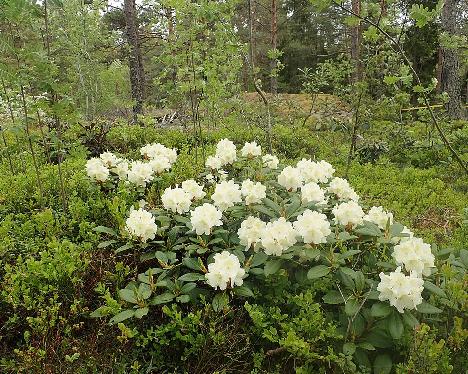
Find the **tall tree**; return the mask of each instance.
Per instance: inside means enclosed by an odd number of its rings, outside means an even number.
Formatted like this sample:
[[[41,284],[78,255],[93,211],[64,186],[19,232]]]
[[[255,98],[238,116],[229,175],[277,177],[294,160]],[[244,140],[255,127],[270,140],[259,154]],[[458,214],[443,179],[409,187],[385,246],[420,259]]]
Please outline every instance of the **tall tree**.
[[[138,29],[139,31],[135,0],[124,0],[124,15],[126,23],[126,34],[129,47],[129,63],[132,98],[134,100],[133,113],[133,121],[137,122],[137,115],[143,113],[144,87],[144,71]]]
[[[271,0],[271,50],[273,53],[270,63],[271,70],[270,85],[271,93],[276,95],[278,87],[277,62],[277,58],[276,54],[277,50],[278,30],[278,19],[277,4],[277,0]]]
[[[353,27],[352,25],[351,36],[351,57],[355,65],[354,81],[358,82],[362,80],[362,75],[363,71],[362,67],[361,56],[362,30],[361,23],[357,21]],[[352,10],[354,14],[359,15],[361,14],[361,0],[352,0]]]
[[[449,100],[447,104],[447,109],[449,117],[453,119],[458,119],[463,118],[463,110],[461,100],[461,88],[460,65],[458,55],[456,49],[447,45],[442,45],[441,51],[442,55],[441,86],[443,91],[447,92],[449,96]],[[449,35],[455,35],[457,32],[457,23],[458,15],[457,6],[460,0],[446,0],[442,12],[441,19],[442,29]]]

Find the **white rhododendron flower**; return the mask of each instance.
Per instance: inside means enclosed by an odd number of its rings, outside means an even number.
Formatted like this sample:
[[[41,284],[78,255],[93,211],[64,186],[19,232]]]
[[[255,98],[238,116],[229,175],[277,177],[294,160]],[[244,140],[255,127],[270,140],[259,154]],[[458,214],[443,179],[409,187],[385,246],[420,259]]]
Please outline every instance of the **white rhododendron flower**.
[[[226,165],[231,164],[237,159],[236,147],[234,143],[231,141],[227,139],[222,139],[222,140],[218,142],[216,149],[216,157],[221,160],[221,162],[222,166]]]
[[[205,165],[206,167],[211,169],[216,170],[220,169],[222,166],[222,164],[221,159],[215,156],[208,156],[206,160]]]
[[[223,181],[217,184],[214,192],[211,197],[214,202],[214,205],[222,211],[223,211],[230,207],[234,206],[234,204],[242,201],[241,192],[239,185],[235,184],[233,180]]]
[[[247,157],[260,156],[261,154],[261,146],[259,145],[254,141],[249,143],[247,141],[241,150],[241,153],[243,157]]]
[[[401,268],[399,266],[395,271],[387,275],[383,273],[379,275],[381,280],[377,288],[380,293],[379,298],[382,301],[388,300],[392,306],[394,306],[400,313],[404,313],[405,309],[411,310],[416,308],[423,300],[421,294],[424,288],[423,286],[424,282],[423,279],[412,275],[407,276],[401,272]]]
[[[280,218],[272,222],[267,223],[266,227],[263,231],[261,238],[261,244],[264,249],[264,252],[268,255],[274,255],[279,256],[286,250],[297,242],[298,233],[293,227],[292,223],[286,221],[284,217],[280,217]]]
[[[148,163],[139,161],[135,161],[130,164],[131,168],[128,172],[128,180],[138,186],[145,187],[147,183],[151,182],[154,177],[154,172],[152,166]]]
[[[266,167],[272,169],[277,169],[279,164],[279,160],[276,156],[269,154],[267,154],[262,157],[262,161],[265,168]]]
[[[364,213],[362,209],[358,203],[354,201],[350,201],[348,202],[344,202],[336,206],[331,210],[334,215],[334,222],[340,224],[344,226],[348,226],[349,225],[353,227],[357,226],[363,222]]]
[[[351,187],[346,179],[335,177],[330,183],[328,189],[329,192],[335,194],[339,200],[351,200],[358,201],[359,197],[355,192],[353,188]]]
[[[121,180],[126,180],[128,175],[129,167],[128,161],[125,160],[121,160],[112,170],[119,178]]]
[[[151,159],[149,160],[155,159],[159,157],[166,157],[169,161],[171,165],[176,161],[177,157],[177,152],[175,149],[171,149],[159,143],[155,143],[146,145],[140,149],[140,154],[146,158]]]
[[[203,190],[203,186],[199,185],[195,180],[191,179],[190,179],[183,182],[182,183],[182,189],[189,195],[191,200],[197,200],[203,198],[206,194]]]
[[[328,163],[324,161],[316,162],[309,159],[301,159],[297,164],[297,169],[299,169],[302,175],[305,182],[326,183],[330,179],[334,172],[333,167]]]
[[[129,216],[126,221],[126,229],[132,236],[136,237],[143,242],[145,242],[149,239],[154,239],[157,231],[157,226],[155,222],[155,219],[151,213],[141,208],[137,210],[131,210]]]
[[[429,276],[431,273],[431,268],[435,267],[434,262],[435,258],[431,251],[431,246],[423,241],[422,239],[413,237],[399,244],[394,247],[393,256],[398,266],[399,265],[403,265],[406,270],[418,276]]]
[[[208,271],[205,275],[207,283],[212,287],[216,289],[224,290],[228,287],[241,286],[243,283],[243,278],[245,274],[245,270],[241,267],[237,256],[226,251],[214,254],[214,262],[208,264]]]
[[[87,161],[86,166],[86,171],[88,176],[93,179],[100,182],[104,182],[108,179],[109,175],[109,169],[105,166],[100,158],[92,158]]]
[[[104,165],[110,168],[114,167],[119,163],[121,159],[120,159],[111,152],[105,152],[100,155],[100,157],[101,161],[105,164]]]
[[[246,205],[249,205],[259,203],[266,197],[266,186],[259,182],[254,182],[249,179],[242,182],[241,193],[245,197],[245,201]]]
[[[324,214],[306,209],[303,214],[299,215],[293,225],[295,229],[303,239],[304,243],[311,243],[315,244],[326,243],[327,236],[331,234],[330,224],[327,218]]]
[[[160,174],[170,169],[171,168],[171,164],[169,160],[166,156],[159,155],[149,161],[149,166],[150,164],[153,170],[156,174]]]
[[[306,184],[301,187],[301,199],[303,203],[310,203],[312,202],[318,205],[323,205],[327,203],[327,199],[325,195],[325,191],[315,182],[311,182]]]
[[[303,181],[301,173],[299,169],[290,166],[286,166],[281,172],[278,176],[278,183],[289,191],[295,191],[302,186],[302,181]]]
[[[211,233],[211,229],[216,226],[221,226],[222,224],[221,217],[222,219],[222,212],[217,209],[213,204],[206,203],[201,206],[196,207],[191,213],[190,221],[197,235],[201,235],[204,234],[208,235]]]
[[[393,214],[390,212],[386,212],[381,206],[375,207],[374,205],[364,217],[364,221],[368,221],[376,224],[380,229],[385,230],[387,226],[387,225],[388,220],[391,226],[393,223]]]
[[[189,211],[191,204],[191,196],[182,188],[177,187],[175,188],[169,188],[171,187],[165,189],[165,190],[161,197],[161,200],[165,209],[181,214]]]
[[[266,223],[256,217],[250,216],[242,222],[240,227],[237,232],[240,240],[240,244],[245,246],[246,251],[253,246],[255,250],[255,244],[257,244],[260,240],[263,232],[266,227]]]

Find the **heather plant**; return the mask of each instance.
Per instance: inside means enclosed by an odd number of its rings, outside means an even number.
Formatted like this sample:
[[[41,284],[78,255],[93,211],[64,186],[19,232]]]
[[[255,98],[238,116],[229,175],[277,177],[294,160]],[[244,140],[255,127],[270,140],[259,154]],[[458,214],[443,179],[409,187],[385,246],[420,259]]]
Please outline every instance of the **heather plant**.
[[[359,196],[345,179],[334,176],[335,170],[329,162],[302,159],[295,165],[282,165],[274,155],[262,154],[261,146],[254,142],[246,143],[240,151],[232,141],[223,138],[216,146],[215,154],[207,158],[205,170],[198,177],[160,191],[160,197],[148,203],[145,199],[153,184],[177,162],[177,152],[160,144],[148,144],[139,150],[144,161],[125,161],[108,152],[87,162],[87,174],[108,194],[114,195],[123,189],[136,191],[126,218],[121,220],[119,227],[100,226],[95,229],[106,236],[100,248],[112,248],[118,253],[133,253],[141,262],[137,276],[118,292],[119,307],[105,305],[92,312],[93,317],[109,316],[111,323],[118,324],[131,319],[141,319],[159,309],[164,304],[198,304],[209,301],[214,311],[225,312],[247,299],[254,301],[285,278],[298,289],[316,288],[315,302],[342,337],[343,345],[335,349],[358,366],[373,368],[377,372],[388,373],[393,365],[391,357],[395,355],[405,336],[428,314],[436,314],[442,311],[427,301],[428,293],[440,293],[441,289],[431,279],[438,271],[435,265],[436,250],[394,219],[393,214],[380,206],[367,208],[359,203]],[[118,169],[124,161],[133,167]],[[301,354],[306,365],[308,355]]]

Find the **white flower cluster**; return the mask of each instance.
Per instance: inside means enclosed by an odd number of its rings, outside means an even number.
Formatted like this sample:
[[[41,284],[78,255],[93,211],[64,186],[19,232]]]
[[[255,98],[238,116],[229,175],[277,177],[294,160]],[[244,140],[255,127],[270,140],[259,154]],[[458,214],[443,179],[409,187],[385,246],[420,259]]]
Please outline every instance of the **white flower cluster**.
[[[355,227],[363,222],[364,212],[359,204],[352,200],[348,202],[344,202],[340,204],[335,206],[332,210],[333,216],[334,214],[334,219],[335,223],[345,226]]]
[[[391,212],[387,212],[380,206],[377,207],[373,206],[364,217],[363,220],[371,222],[377,225],[380,229],[385,230],[388,222],[391,226],[393,223],[393,215]]]
[[[309,159],[303,159],[298,162],[296,167],[302,172],[303,180],[307,183],[311,182],[320,183],[326,183],[332,177],[335,170],[332,165],[327,162],[323,160],[318,162],[313,161]]]
[[[211,197],[214,202],[214,205],[222,211],[224,211],[228,208],[234,206],[234,204],[242,201],[241,191],[239,185],[232,180],[228,181],[223,181],[216,185],[214,193]]]
[[[291,223],[281,216],[280,218],[272,222],[267,223],[265,228],[262,233],[260,240],[265,253],[265,254],[279,256],[286,250],[297,242],[297,238],[298,234]]]
[[[182,188],[177,187],[173,188],[168,187],[164,191],[161,197],[161,200],[165,209],[181,214],[189,211],[192,202],[191,195]]]
[[[431,273],[431,268],[435,267],[434,262],[435,258],[431,251],[431,246],[423,241],[422,239],[413,237],[399,244],[394,247],[393,256],[397,264],[403,266],[407,271],[416,275],[417,276],[429,276]]]
[[[328,189],[329,192],[335,194],[340,201],[344,201],[349,200],[358,201],[359,197],[346,179],[335,177],[330,183]]]
[[[126,180],[140,187],[144,187],[153,180],[155,174],[160,174],[170,169],[177,158],[177,153],[175,149],[170,149],[158,143],[149,144],[141,148],[140,152],[147,161],[130,161],[118,157],[110,152],[105,152],[101,154],[99,158],[93,158],[89,160],[86,165],[86,170],[89,177],[101,183],[107,181],[112,174],[111,173],[115,174],[119,180]]]
[[[235,144],[231,141],[227,139],[223,139],[218,142],[216,149],[216,155],[208,157],[206,161],[205,166],[212,169],[217,170],[226,165],[230,165],[237,160],[237,155],[236,148]]]
[[[328,200],[325,195],[325,191],[315,182],[310,182],[305,184],[301,188],[301,199],[303,203],[314,203],[318,205],[318,206],[322,205],[326,205]]]
[[[126,221],[126,229],[132,236],[136,237],[143,242],[145,242],[150,239],[154,239],[158,228],[155,222],[155,219],[151,213],[141,208],[137,210],[131,210],[129,216]]]
[[[241,153],[243,157],[250,157],[260,156],[261,154],[261,146],[254,142],[248,143],[247,141],[241,150]]]
[[[429,276],[434,265],[434,257],[429,244],[424,243],[422,239],[410,236],[406,238],[394,247],[392,256],[398,266],[396,270],[388,275],[380,273],[381,280],[377,288],[380,293],[379,298],[381,301],[388,300],[401,314],[406,309],[417,309],[417,305],[422,304],[422,298],[421,294],[424,288],[424,283],[423,276]],[[402,266],[409,274],[408,276],[401,272]],[[406,231],[413,234],[405,227]]]
[[[246,205],[249,205],[259,203],[266,197],[266,186],[259,182],[254,182],[248,179],[243,182],[241,188],[241,194],[244,196]]]
[[[400,266],[395,271],[387,275],[383,273],[379,275],[381,280],[377,288],[380,293],[378,298],[382,301],[388,300],[392,306],[394,306],[400,313],[404,313],[404,309],[415,309],[418,305],[422,303],[422,298],[421,294],[424,288],[423,286],[424,282],[423,279],[411,274],[408,276],[402,273]]]
[[[266,223],[256,217],[250,216],[242,222],[240,227],[237,233],[240,240],[240,244],[245,246],[246,251],[253,246],[255,248],[256,244],[260,242],[262,234],[266,227]]]
[[[216,289],[224,290],[228,287],[241,286],[243,283],[243,278],[245,274],[245,270],[241,267],[237,256],[226,251],[220,253],[216,253],[213,257],[214,261],[208,265],[208,271],[205,275],[207,283],[212,287]]]
[[[269,154],[267,154],[262,157],[263,166],[272,169],[277,169],[279,164],[279,160],[276,156]]]
[[[201,235],[204,234],[208,235],[211,233],[211,229],[216,226],[220,226],[223,224],[221,220],[222,216],[222,212],[217,209],[214,205],[208,203],[204,203],[203,205],[197,207],[191,211],[191,216],[190,220],[191,224],[197,235]]]
[[[330,224],[326,216],[318,212],[306,209],[303,214],[298,216],[297,221],[294,222],[293,226],[303,239],[304,243],[310,243],[315,244],[326,243],[327,236],[331,234]]]

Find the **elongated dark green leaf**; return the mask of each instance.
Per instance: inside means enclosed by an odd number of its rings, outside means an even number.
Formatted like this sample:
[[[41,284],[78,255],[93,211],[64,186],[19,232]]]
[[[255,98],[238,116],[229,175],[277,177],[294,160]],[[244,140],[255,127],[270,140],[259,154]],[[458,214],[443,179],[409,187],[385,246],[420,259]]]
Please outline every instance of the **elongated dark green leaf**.
[[[317,265],[309,270],[307,274],[307,278],[310,279],[315,279],[320,278],[329,274],[330,270],[330,268],[324,265]]]
[[[399,314],[395,309],[390,315],[388,319],[388,329],[393,339],[400,339],[403,333],[404,328],[403,323]]]
[[[119,296],[125,301],[126,301],[130,303],[137,304],[137,300],[136,298],[135,291],[130,289],[124,288],[126,289],[123,289],[119,290]]]
[[[152,298],[150,304],[153,305],[158,305],[162,304],[167,303],[173,300],[175,296],[174,294],[168,292],[156,296]]]
[[[268,254],[267,256],[264,252],[256,252],[252,259],[251,265],[250,265],[252,268],[260,265],[264,263],[265,263],[268,258]]]
[[[264,272],[265,276],[268,276],[274,274],[280,269],[282,264],[282,260],[280,259],[273,259],[271,260],[270,260],[265,263]]]
[[[391,372],[392,366],[392,361],[389,355],[387,354],[382,354],[377,356],[374,362],[374,374],[388,374]]]
[[[142,307],[144,308],[140,308],[136,310],[135,309],[134,316],[139,319],[140,319],[144,316],[148,314],[149,310],[149,308],[147,307]]]
[[[344,303],[344,301],[343,297],[340,292],[335,290],[332,290],[322,297],[323,301],[327,304],[340,304]]]
[[[378,302],[372,305],[371,310],[371,316],[379,318],[382,317],[386,317],[391,314],[394,308],[389,305],[390,304]]]
[[[254,296],[254,294],[253,292],[248,286],[244,285],[243,286],[235,287],[233,290],[233,291],[236,295],[246,297],[250,297]]]
[[[108,240],[110,241],[105,241],[98,244],[98,248],[100,249],[105,248],[113,244],[117,243],[117,241],[115,240]]]
[[[424,284],[424,288],[437,295],[442,297],[446,297],[446,295],[444,291],[440,288],[434,284],[428,281],[425,281]]]
[[[101,233],[105,233],[112,236],[117,236],[117,235],[116,231],[110,228],[103,226],[98,226],[94,228],[93,231]]]
[[[418,312],[426,314],[437,314],[442,312],[442,310],[426,302],[423,302],[417,306],[416,309]]]
[[[116,253],[120,253],[122,252],[130,249],[133,248],[133,244],[129,243],[126,244],[121,246],[114,251]]]
[[[133,317],[135,313],[136,312],[132,309],[128,309],[119,313],[112,318],[109,322],[112,324],[116,324]]]
[[[212,301],[212,306],[214,311],[220,311],[224,309],[228,304],[229,300],[228,296],[224,293],[219,293],[215,295]]]
[[[188,282],[198,281],[206,279],[204,274],[196,273],[186,273],[178,278],[178,280]]]

